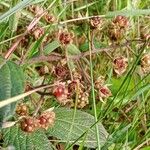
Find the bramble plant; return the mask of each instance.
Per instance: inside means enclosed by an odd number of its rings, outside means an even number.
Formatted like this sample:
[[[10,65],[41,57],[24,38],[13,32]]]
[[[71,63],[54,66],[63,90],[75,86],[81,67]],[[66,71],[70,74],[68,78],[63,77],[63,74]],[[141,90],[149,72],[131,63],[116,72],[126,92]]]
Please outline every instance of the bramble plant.
[[[31,150],[49,150],[54,149],[63,150],[76,149],[121,150],[125,149],[130,150],[146,150],[150,149],[150,101],[150,75],[150,24],[149,20],[150,8],[150,4],[149,0],[141,1],[126,0],[122,1],[117,0],[89,1],[33,0],[4,0],[0,2],[1,17],[0,15],[0,112],[0,149]]]

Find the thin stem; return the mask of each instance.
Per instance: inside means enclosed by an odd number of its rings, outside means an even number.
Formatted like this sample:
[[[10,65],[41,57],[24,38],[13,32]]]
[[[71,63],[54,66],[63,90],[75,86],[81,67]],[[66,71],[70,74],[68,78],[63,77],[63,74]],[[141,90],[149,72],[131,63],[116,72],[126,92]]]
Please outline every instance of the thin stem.
[[[89,46],[90,60],[90,68],[91,82],[91,86],[92,94],[93,104],[94,110],[95,122],[97,122],[98,121],[97,116],[96,104],[95,95],[94,83],[93,78],[93,70],[92,55],[92,44],[91,39],[92,41],[92,35],[90,34],[90,30],[89,33],[89,41],[90,39]],[[100,144],[100,140],[99,131],[98,124],[95,125],[96,131],[97,140],[98,150],[102,149],[101,148]]]

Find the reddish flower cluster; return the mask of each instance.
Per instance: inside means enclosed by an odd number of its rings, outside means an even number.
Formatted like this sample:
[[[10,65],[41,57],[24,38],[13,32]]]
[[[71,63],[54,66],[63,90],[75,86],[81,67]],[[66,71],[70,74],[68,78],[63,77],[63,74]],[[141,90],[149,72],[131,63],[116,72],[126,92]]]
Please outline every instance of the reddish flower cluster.
[[[55,113],[51,111],[47,112],[49,111],[45,112],[38,117],[37,118],[31,117],[24,117],[20,122],[20,126],[23,131],[26,132],[30,133],[35,131],[36,130],[40,128],[43,128],[47,130],[49,126],[50,127],[54,125],[55,117]]]
[[[47,130],[49,126],[50,127],[54,125],[55,117],[55,113],[51,111],[52,112],[45,112],[38,117],[38,121],[41,128],[43,128]]]
[[[29,132],[30,133],[34,131],[38,128],[38,123],[37,119],[30,117],[25,117],[27,118],[23,118],[20,123],[20,125],[21,129],[25,132]]]

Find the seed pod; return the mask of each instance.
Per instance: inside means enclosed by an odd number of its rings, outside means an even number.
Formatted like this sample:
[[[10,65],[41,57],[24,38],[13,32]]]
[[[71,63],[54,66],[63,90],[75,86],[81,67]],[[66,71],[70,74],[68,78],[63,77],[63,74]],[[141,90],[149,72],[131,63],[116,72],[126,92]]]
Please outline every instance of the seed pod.
[[[148,53],[149,54],[145,54],[141,59],[141,67],[143,72],[145,73],[149,73],[150,71],[150,54]]]
[[[121,75],[126,71],[128,65],[128,61],[127,58],[123,57],[124,56],[120,56],[116,58],[113,60],[113,68],[115,73],[120,76]]]
[[[70,33],[66,31],[59,31],[58,35],[58,39],[62,45],[67,45],[71,43],[72,43],[74,35],[73,37],[73,33]]]
[[[39,126],[38,120],[34,118],[30,117],[26,117],[22,119],[20,123],[20,125],[21,129],[25,132],[29,132],[30,133],[36,130]]]
[[[120,15],[116,17],[113,21],[114,24],[116,24],[121,28],[127,28],[129,26],[129,22],[128,18],[127,18],[124,16],[123,16]]]
[[[112,94],[109,88],[105,85],[101,87],[98,92],[100,98],[105,99],[110,98],[108,97],[112,96]]]
[[[52,127],[54,125],[55,117],[55,113],[52,111],[49,111],[42,113],[38,118],[39,123],[41,128],[43,128],[47,130],[49,128],[47,127]]]
[[[94,17],[90,19],[90,24],[92,28],[100,28],[102,25],[102,18],[98,17]]]
[[[20,116],[24,116],[28,115],[29,111],[27,105],[23,103],[19,104],[18,104],[16,108],[16,114],[18,114]]]

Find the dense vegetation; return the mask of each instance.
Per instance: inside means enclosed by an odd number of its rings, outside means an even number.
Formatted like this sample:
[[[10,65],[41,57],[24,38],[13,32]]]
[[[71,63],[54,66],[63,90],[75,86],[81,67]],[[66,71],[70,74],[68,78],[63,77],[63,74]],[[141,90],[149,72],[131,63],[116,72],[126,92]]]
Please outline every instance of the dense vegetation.
[[[150,150],[150,106],[150,41],[150,1],[148,0],[96,0],[52,0],[2,0],[0,3],[0,91],[0,149],[33,150],[45,150],[56,149],[61,150],[74,149],[131,150]]]

